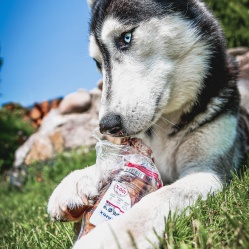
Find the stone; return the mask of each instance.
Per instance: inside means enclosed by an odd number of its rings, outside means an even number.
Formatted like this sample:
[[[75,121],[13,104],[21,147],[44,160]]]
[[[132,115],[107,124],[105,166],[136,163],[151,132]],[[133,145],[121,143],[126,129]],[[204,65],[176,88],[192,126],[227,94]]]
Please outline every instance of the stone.
[[[55,152],[58,153],[63,152],[64,148],[64,139],[62,135],[59,131],[55,131],[54,133],[50,135],[50,140],[54,149]]]
[[[103,88],[103,80],[101,80],[103,79],[99,80],[97,84],[99,90],[100,89],[102,92]]]
[[[53,109],[58,108],[61,101],[61,99],[53,99],[51,103],[51,109]]]
[[[46,116],[50,110],[50,108],[51,110],[50,105],[48,101],[44,101],[40,103],[40,108],[43,115],[44,116]]]
[[[65,97],[64,98],[61,102],[59,106],[59,108],[60,114],[79,113],[87,111],[90,108],[91,104],[91,97],[90,93],[84,90],[77,90],[79,91],[70,94]]]
[[[29,165],[34,162],[39,161],[43,161],[48,159],[52,157],[54,153],[53,147],[48,137],[39,137],[33,144],[25,159],[24,163],[27,165]]]
[[[37,120],[42,117],[42,114],[40,110],[36,107],[34,107],[30,112],[29,117],[33,120]]]
[[[249,80],[249,52],[246,53],[242,55],[237,57],[237,60],[239,64],[239,79],[245,79]]]
[[[245,47],[238,47],[234,48],[231,48],[227,50],[228,54],[234,57],[245,54],[245,53],[249,51],[249,48]]]
[[[66,150],[74,149],[83,147],[88,148],[95,146],[97,140],[92,135],[94,130],[98,128],[98,117],[100,104],[101,92],[97,87],[88,93],[91,99],[91,104],[87,111],[80,113],[68,113],[67,115],[61,114],[59,108],[51,109],[42,121],[41,125],[35,134],[29,137],[27,141],[23,145],[19,147],[15,154],[14,166],[18,167],[23,164],[29,165],[36,161],[46,160],[51,158],[57,154]]]
[[[15,152],[14,168],[15,167],[17,167],[23,164],[24,164],[26,158],[28,154],[31,150],[37,138],[37,133],[35,133],[31,135],[24,144],[21,145]]]
[[[241,96],[241,103],[247,110],[249,113],[249,52],[247,52],[237,57],[236,57],[239,67],[238,84],[238,88],[240,92]],[[246,50],[249,51],[249,49]]]

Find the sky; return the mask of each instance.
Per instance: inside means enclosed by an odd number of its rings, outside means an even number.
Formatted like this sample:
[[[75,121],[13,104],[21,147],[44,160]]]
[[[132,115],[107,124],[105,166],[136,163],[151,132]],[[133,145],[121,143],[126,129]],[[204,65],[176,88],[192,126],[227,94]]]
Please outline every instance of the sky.
[[[0,55],[3,59],[3,64],[0,74],[0,105],[10,102],[16,102],[28,107],[35,102],[38,102],[64,96],[79,89],[83,89],[90,90],[96,87],[98,81],[101,77],[96,68],[95,64],[89,55],[88,46],[88,36],[90,13],[86,0],[0,0]]]

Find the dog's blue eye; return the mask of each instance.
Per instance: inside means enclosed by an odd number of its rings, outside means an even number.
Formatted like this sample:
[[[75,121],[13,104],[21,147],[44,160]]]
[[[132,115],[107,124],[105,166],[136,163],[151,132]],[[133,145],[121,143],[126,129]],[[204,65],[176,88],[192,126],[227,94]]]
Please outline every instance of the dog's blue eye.
[[[123,33],[120,37],[116,38],[115,41],[117,48],[124,51],[128,49],[130,47],[132,40],[132,35],[133,29],[132,31]]]
[[[131,42],[132,37],[132,33],[130,32],[126,33],[124,35],[124,42],[128,44]]]

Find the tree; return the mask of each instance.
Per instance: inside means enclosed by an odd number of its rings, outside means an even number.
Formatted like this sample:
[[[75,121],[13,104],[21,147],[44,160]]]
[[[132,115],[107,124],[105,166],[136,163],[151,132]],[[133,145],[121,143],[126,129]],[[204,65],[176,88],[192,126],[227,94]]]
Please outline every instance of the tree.
[[[224,32],[227,39],[228,47],[245,46],[249,47],[249,0],[234,0],[230,1],[226,0],[204,0],[208,6],[212,9],[215,15],[218,19],[223,27]]]
[[[13,165],[14,157],[14,153],[19,146],[34,132],[34,129],[29,121],[30,120],[24,120],[23,118],[26,112],[26,109],[17,104],[13,104],[14,106],[13,110],[8,108],[8,105],[3,106],[0,110],[0,168],[0,174],[7,169],[8,169]]]

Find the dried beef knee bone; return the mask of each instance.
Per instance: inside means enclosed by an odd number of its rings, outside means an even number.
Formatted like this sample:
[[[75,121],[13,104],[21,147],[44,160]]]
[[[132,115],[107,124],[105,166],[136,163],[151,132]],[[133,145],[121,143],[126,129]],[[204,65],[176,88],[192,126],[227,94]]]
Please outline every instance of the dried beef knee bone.
[[[146,145],[142,142],[142,139],[136,138],[123,138],[122,141],[122,145],[128,145],[132,147],[136,150],[136,152],[150,158],[152,154],[152,150]]]

